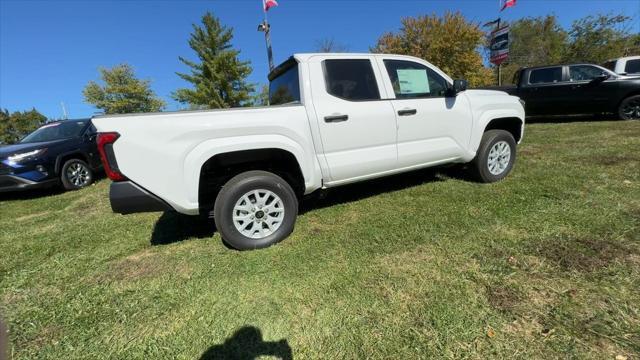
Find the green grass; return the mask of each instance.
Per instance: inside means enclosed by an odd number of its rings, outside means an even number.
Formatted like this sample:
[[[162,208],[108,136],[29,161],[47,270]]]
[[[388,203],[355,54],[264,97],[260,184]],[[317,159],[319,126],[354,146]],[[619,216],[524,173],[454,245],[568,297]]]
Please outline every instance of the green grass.
[[[226,249],[210,221],[168,213],[122,216],[111,213],[107,197],[109,181],[103,180],[86,190],[67,193],[47,193],[39,197],[23,194],[0,197],[0,313],[10,328],[11,354],[16,358],[221,358],[236,352],[292,355],[296,359],[375,358],[613,358],[617,355],[640,357],[640,122],[615,122],[528,124],[514,173],[503,182],[487,186],[467,181],[446,170],[429,170],[337,189],[325,199],[306,206],[291,237],[276,246],[261,251],[241,252]]]

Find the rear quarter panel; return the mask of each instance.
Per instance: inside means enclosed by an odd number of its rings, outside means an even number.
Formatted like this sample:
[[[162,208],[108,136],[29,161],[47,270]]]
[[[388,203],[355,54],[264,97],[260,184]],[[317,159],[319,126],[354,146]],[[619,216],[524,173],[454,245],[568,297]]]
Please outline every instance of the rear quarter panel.
[[[99,132],[117,131],[121,136],[114,144],[114,152],[120,169],[126,177],[171,204],[177,211],[188,214],[199,213],[198,188],[201,167],[211,157],[224,152],[263,148],[277,148],[291,152],[296,158],[301,168],[307,189],[318,188],[321,183],[321,176],[314,152],[305,108],[301,105],[221,110],[98,117],[93,120]]]

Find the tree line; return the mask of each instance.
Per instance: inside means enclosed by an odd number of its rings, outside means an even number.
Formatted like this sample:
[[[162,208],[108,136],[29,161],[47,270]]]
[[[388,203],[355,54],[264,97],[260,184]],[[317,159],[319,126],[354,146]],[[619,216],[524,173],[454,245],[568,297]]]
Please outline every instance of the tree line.
[[[620,57],[640,54],[640,30],[636,22],[635,27],[630,17],[623,15],[593,15],[574,21],[569,29],[564,29],[559,23],[558,19],[554,14],[543,17],[531,17],[518,20],[510,24],[510,35],[513,39],[510,45],[510,56],[509,61],[503,68],[503,78],[508,82],[512,80],[514,74],[520,67],[564,63],[587,63],[602,64],[608,60]]]
[[[630,17],[623,15],[595,15],[576,20],[568,29],[563,28],[554,14],[543,17],[527,17],[510,23],[511,30],[510,59],[503,67],[503,78],[509,81],[519,67],[572,62],[601,63],[612,58],[640,53],[640,31],[633,31]],[[240,51],[232,46],[233,28],[224,25],[209,11],[201,19],[200,24],[194,24],[188,43],[195,54],[195,60],[180,56],[179,60],[186,66],[187,71],[175,73],[191,86],[175,90],[170,97],[189,109],[227,108],[268,104],[268,86],[249,83],[248,78],[252,71],[250,62],[240,60]],[[497,82],[496,67],[486,65],[488,32],[480,23],[468,20],[459,12],[447,12],[443,16],[429,15],[403,18],[399,31],[382,34],[370,51],[378,53],[390,53],[410,55],[428,60],[453,77],[467,79],[471,87],[493,85]],[[131,65],[121,64],[110,68],[99,68],[100,80],[89,82],[83,91],[85,101],[106,114],[162,111],[167,104],[152,91],[150,80],[138,79]],[[10,113],[5,109],[0,112],[0,143],[14,142],[45,122],[47,118],[35,110]],[[349,48],[331,38],[318,41],[315,49],[320,52],[345,52]]]

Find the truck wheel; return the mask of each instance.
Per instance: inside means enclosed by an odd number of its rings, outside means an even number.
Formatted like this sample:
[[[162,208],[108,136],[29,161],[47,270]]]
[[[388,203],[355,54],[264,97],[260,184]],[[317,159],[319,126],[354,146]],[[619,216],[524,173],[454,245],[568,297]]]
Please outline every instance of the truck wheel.
[[[489,130],[484,133],[476,156],[471,163],[471,168],[477,180],[481,182],[488,183],[499,181],[506,177],[510,172],[516,159],[516,143],[511,133],[504,130]]]
[[[631,96],[627,98],[622,101],[619,107],[618,114],[622,120],[635,120],[640,119],[640,95],[634,95],[636,96]]]
[[[89,185],[94,181],[93,172],[87,163],[78,159],[70,159],[65,162],[61,171],[61,182],[66,190],[77,190],[85,187]]]
[[[291,186],[279,176],[265,171],[248,171],[235,176],[226,183],[217,196],[214,207],[214,217],[217,228],[226,243],[236,249],[241,250],[258,249],[270,246],[286,238],[293,230],[298,211],[298,200]]]

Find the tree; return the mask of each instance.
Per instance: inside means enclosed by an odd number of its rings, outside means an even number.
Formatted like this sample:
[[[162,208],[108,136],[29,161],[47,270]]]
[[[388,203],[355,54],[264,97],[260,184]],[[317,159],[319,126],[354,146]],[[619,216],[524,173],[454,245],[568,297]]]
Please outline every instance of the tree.
[[[515,73],[520,67],[556,64],[561,63],[566,56],[568,43],[568,33],[559,25],[556,15],[549,15],[545,17],[525,18],[515,21],[510,24],[510,51],[508,63],[502,66],[502,75],[503,81],[508,82],[512,80]]]
[[[502,66],[503,79],[511,81],[515,72],[522,67],[566,63],[587,62],[599,64],[609,59],[630,55],[635,51],[639,51],[640,35],[629,32],[628,22],[631,18],[621,15],[603,15],[589,16],[575,21],[569,31],[563,29],[554,15],[549,15],[545,17],[527,18],[518,20],[510,24],[510,55],[507,63]]]
[[[200,62],[191,61],[182,57],[178,59],[190,68],[190,74],[176,73],[183,79],[193,85],[193,89],[178,89],[172,95],[174,99],[184,104],[188,104],[196,108],[225,108],[251,105],[251,94],[255,87],[246,80],[252,70],[248,61],[240,61],[239,56],[239,51],[232,48],[231,41],[233,37],[233,29],[222,25],[218,19],[208,12],[202,18],[202,26],[193,25],[194,30],[189,41],[189,45],[195,52]]]
[[[150,81],[137,79],[131,66],[127,64],[119,64],[110,69],[104,68],[99,69],[100,75],[103,85],[90,81],[83,91],[86,102],[92,104],[99,109],[103,110],[107,114],[118,114],[129,113],[152,112],[160,111],[165,107],[165,102],[156,96],[154,92],[150,89]]]
[[[633,48],[637,51],[637,47],[640,42],[640,35],[632,33],[630,30],[629,22],[631,18],[624,15],[600,15],[590,16],[574,21],[569,32],[570,42],[565,62],[579,62],[602,63],[610,59],[630,55]]]
[[[320,40],[316,41],[316,51],[322,53],[341,53],[348,52],[350,49],[346,46],[334,40],[336,39],[332,38],[324,38]]]
[[[467,21],[460,12],[453,13],[447,12],[442,18],[436,15],[402,18],[402,27],[399,33],[386,33],[380,37],[375,47],[370,51],[380,53],[393,53],[410,55],[425,59],[435,65],[454,78],[463,78],[468,80],[471,86],[476,86],[490,84],[492,80],[491,70],[483,66],[483,59],[478,50],[484,45],[484,34],[477,24]]]
[[[269,104],[269,85],[262,85],[259,92],[254,92],[252,98],[252,106],[268,106]]]
[[[9,135],[10,119],[10,115],[8,110],[6,109],[0,109],[0,144],[5,144],[9,142],[8,139]]]
[[[0,143],[7,144],[15,143],[31,132],[44,124],[47,118],[34,108],[32,110],[19,112],[19,110],[10,114],[8,110],[0,110]]]

